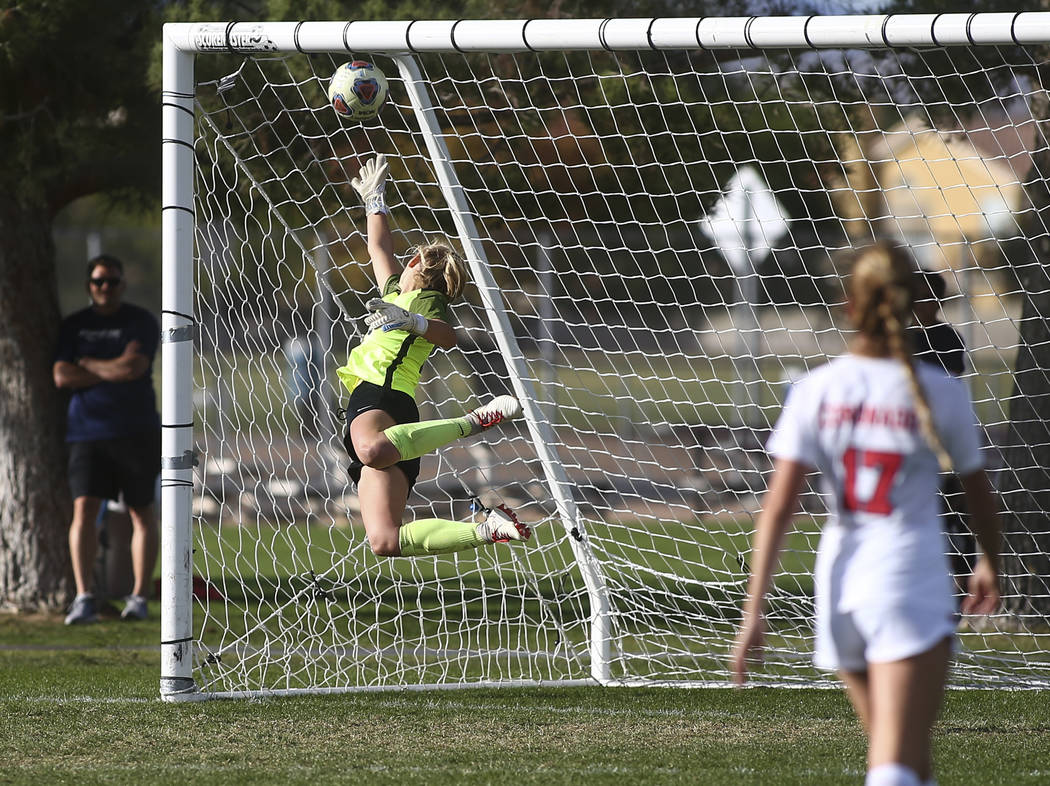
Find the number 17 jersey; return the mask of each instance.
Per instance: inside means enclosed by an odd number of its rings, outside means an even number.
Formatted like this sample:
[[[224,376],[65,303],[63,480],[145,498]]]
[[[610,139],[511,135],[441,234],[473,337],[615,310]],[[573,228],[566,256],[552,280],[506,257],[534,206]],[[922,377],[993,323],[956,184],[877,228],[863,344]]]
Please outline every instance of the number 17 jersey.
[[[820,546],[817,569],[818,603],[821,585],[835,584],[830,597],[840,611],[855,608],[869,603],[897,603],[926,590],[937,595],[950,594],[944,540],[939,527],[939,463],[920,430],[917,410],[905,366],[895,359],[845,355],[813,371],[794,385],[767,447],[773,457],[799,462],[819,470],[829,515]],[[929,404],[936,430],[957,474],[967,475],[982,467],[979,436],[970,397],[963,383],[929,364],[917,363],[916,372]]]

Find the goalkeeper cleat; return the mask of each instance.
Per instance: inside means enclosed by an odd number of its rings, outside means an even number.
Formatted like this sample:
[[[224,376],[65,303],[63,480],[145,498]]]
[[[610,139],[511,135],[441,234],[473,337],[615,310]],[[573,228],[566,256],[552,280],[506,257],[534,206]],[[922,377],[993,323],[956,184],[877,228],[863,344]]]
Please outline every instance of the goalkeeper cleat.
[[[511,541],[527,541],[531,536],[531,531],[528,526],[520,522],[515,514],[507,507],[502,504],[488,510],[485,520],[478,524],[475,531],[482,541],[492,543],[505,543]]]
[[[487,404],[479,407],[466,415],[466,419],[472,424],[471,435],[500,424],[504,421],[518,417],[521,413],[521,405],[515,397],[508,395],[502,395],[495,398]]]

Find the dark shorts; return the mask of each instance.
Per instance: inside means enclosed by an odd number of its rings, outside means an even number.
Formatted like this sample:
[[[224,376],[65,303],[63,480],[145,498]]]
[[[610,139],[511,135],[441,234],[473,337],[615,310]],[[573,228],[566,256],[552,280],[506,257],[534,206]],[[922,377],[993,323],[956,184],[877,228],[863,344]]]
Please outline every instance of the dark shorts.
[[[348,473],[352,481],[357,485],[360,481],[361,471],[364,465],[360,462],[353,447],[350,430],[350,425],[357,416],[368,411],[378,409],[388,413],[398,424],[419,422],[418,408],[413,397],[403,392],[361,381],[354,389],[350,396],[346,409],[347,428],[343,442],[350,459]],[[419,472],[421,461],[419,457],[399,462],[395,465],[401,469],[407,478],[410,490],[414,485]]]
[[[156,491],[156,481],[160,468],[160,432],[157,430],[126,438],[75,442],[69,443],[69,482],[73,498],[91,497],[116,500],[122,492],[126,504],[131,507],[144,507],[154,502]]]

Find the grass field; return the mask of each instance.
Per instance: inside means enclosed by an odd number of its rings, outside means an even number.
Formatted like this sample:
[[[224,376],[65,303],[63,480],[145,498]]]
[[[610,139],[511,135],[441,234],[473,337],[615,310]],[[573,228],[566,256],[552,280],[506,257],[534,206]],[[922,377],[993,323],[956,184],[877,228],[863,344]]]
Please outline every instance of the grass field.
[[[555,528],[540,526],[528,548],[484,550],[459,558],[388,560],[372,557],[359,527],[260,526],[198,528],[197,573],[210,578],[229,603],[200,601],[194,613],[197,633],[208,651],[221,654],[221,662],[204,667],[212,691],[306,686],[321,678],[328,685],[581,678],[589,673],[588,639],[590,606],[567,544]],[[624,523],[592,537],[603,560],[615,615],[612,678],[722,681],[747,574],[734,558],[747,558],[750,536],[745,520],[721,519],[700,527],[672,521]],[[770,602],[770,635],[766,682],[819,680],[822,676],[810,667],[812,568],[818,523],[802,516],[791,534]],[[961,635],[959,684],[1030,683],[1045,685],[1050,671],[1050,636],[975,631]],[[316,601],[314,585],[325,591],[324,602]],[[266,649],[284,666],[275,670]]]
[[[555,367],[545,395],[553,396],[563,425],[616,434],[625,420],[639,424],[684,423],[714,425],[736,424],[741,369],[730,359],[647,355],[641,358],[614,353],[583,352],[563,348],[564,363]],[[295,409],[287,403],[287,373],[283,356],[276,350],[255,355],[217,354],[203,359],[195,380],[195,390],[208,391],[213,403],[197,413],[201,423],[215,429],[221,409],[225,429],[267,428],[284,434],[297,428]],[[1012,394],[1012,363],[996,354],[974,355],[975,369],[969,382],[979,423],[1000,423],[1004,417],[1003,402]],[[432,377],[424,376],[423,391],[440,401],[446,397],[457,402],[472,402],[477,392],[469,385],[471,370],[460,357],[436,359]],[[752,384],[754,401],[765,410],[765,418],[775,420],[785,392],[783,363],[778,359],[765,359],[758,364],[759,380]],[[345,360],[337,352],[324,384],[334,386],[329,392],[338,399],[345,398],[345,391],[335,378],[334,368]],[[160,390],[159,368],[154,384]],[[817,365],[816,358],[808,358],[807,364]]]
[[[567,543],[556,528],[541,527],[528,548],[501,548],[473,553],[461,559],[381,560],[368,554],[360,528],[300,526],[260,526],[200,527],[195,562],[198,575],[208,577],[229,603],[201,603],[195,612],[198,634],[210,652],[220,654],[220,662],[205,667],[212,690],[241,690],[246,685],[265,687],[306,687],[324,671],[327,685],[464,680],[539,680],[586,676],[590,605]],[[603,553],[617,612],[614,677],[661,679],[722,679],[745,575],[734,557],[747,554],[749,533],[733,521],[705,529],[676,522],[646,522],[618,528],[592,540]],[[803,526],[790,537],[783,576],[771,606],[788,611],[809,602],[813,528]],[[272,669],[266,647],[283,657],[286,669]],[[324,590],[324,602],[316,602],[314,587]],[[739,587],[726,589],[726,579],[736,579]],[[363,647],[349,657],[348,648]],[[648,639],[660,636],[659,647]]]
[[[59,617],[0,617],[0,724],[8,730],[0,739],[0,783],[152,783],[175,780],[199,783],[392,783],[781,784],[860,783],[864,768],[864,738],[840,691],[756,689],[516,689],[386,693],[166,705],[158,699],[158,622],[155,610],[142,624],[107,621],[89,628],[65,629]],[[1045,692],[951,691],[935,735],[940,784],[1038,784],[1050,782],[1050,697]]]
[[[585,687],[392,692],[274,699],[167,704],[159,701],[158,604],[153,603],[149,621],[129,624],[110,618],[95,626],[67,629],[59,616],[0,616],[0,724],[9,731],[0,738],[0,783],[151,783],[188,778],[198,783],[537,784],[802,784],[860,783],[864,769],[865,740],[841,691],[806,689],[636,689]],[[940,784],[1034,784],[1050,782],[1050,695],[1044,691],[951,691],[935,739]],[[301,530],[300,558],[324,537]],[[292,557],[287,542],[271,554],[278,564]],[[246,578],[251,586],[269,585],[264,570]],[[207,548],[222,553],[217,530]]]

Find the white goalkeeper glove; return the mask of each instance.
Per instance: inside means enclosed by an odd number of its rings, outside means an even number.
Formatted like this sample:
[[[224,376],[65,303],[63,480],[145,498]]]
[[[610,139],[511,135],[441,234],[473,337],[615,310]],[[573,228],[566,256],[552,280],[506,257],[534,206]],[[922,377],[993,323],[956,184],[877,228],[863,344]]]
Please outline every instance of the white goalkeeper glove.
[[[365,205],[366,215],[389,212],[385,202],[384,192],[389,171],[389,167],[384,154],[380,154],[365,163],[361,168],[357,177],[351,179],[351,184],[361,197]]]
[[[421,336],[425,334],[428,327],[428,320],[421,315],[406,310],[394,304],[378,298],[372,298],[366,304],[366,308],[372,313],[365,318],[365,322],[371,330],[381,330],[385,331],[402,330]]]

